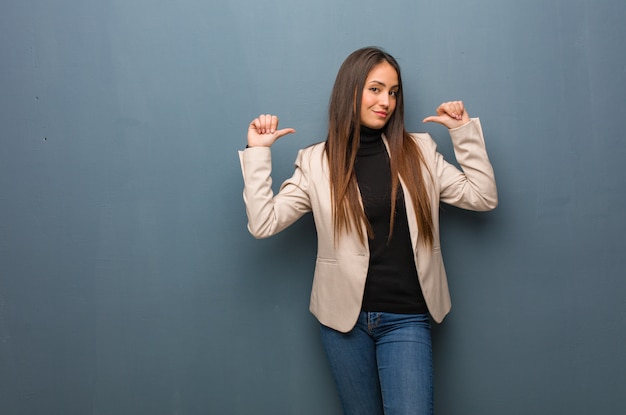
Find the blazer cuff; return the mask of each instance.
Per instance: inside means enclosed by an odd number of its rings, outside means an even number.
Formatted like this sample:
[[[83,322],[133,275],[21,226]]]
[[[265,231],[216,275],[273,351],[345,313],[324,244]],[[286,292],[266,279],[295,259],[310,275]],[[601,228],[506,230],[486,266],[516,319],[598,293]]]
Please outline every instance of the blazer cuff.
[[[239,150],[239,154],[242,160],[249,161],[266,161],[271,160],[271,152],[270,147],[257,146],[255,147],[249,147],[243,150]]]
[[[450,129],[448,130],[451,132],[455,132],[463,129],[468,128],[473,125],[480,124],[480,121],[478,117],[474,117],[476,118],[470,118],[470,120],[466,123],[461,126]]]

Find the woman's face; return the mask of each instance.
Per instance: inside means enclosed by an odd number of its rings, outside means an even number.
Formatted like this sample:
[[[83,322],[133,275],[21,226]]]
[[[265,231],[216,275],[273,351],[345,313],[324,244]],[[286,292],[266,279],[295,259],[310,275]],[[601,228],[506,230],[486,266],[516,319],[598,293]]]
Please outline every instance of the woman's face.
[[[396,107],[397,94],[399,89],[397,72],[386,60],[372,68],[366,80],[362,96],[361,109],[361,124],[372,129],[380,129],[384,127],[393,113]]]

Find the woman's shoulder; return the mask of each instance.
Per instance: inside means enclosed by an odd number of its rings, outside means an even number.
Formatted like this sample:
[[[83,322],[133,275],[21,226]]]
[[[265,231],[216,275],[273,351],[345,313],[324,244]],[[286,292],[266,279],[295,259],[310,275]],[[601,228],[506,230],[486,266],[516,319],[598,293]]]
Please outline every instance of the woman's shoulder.
[[[309,145],[309,146],[303,148],[301,151],[315,152],[324,151],[325,147],[326,141],[323,141],[315,143]]]
[[[323,142],[314,143],[307,146],[299,150],[299,157],[304,157],[309,158],[320,155],[320,156],[324,154],[325,150],[325,141],[321,141]]]
[[[325,141],[309,145],[299,150],[296,161],[296,165],[298,165],[302,168],[313,169],[319,168],[324,165],[325,153]]]
[[[429,133],[421,132],[413,132],[408,134],[423,150],[428,151],[436,151],[437,146],[435,142]]]

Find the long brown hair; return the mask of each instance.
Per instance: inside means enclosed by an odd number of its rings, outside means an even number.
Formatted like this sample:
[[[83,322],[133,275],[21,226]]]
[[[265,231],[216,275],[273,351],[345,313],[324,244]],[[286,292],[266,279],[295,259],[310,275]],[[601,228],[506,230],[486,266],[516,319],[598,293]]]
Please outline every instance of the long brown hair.
[[[355,231],[364,244],[366,239],[362,225],[364,223],[368,238],[373,238],[373,231],[361,205],[354,166],[360,139],[361,113],[361,103],[364,85],[368,75],[375,66],[386,61],[397,71],[399,89],[396,98],[396,107],[384,129],[384,133],[388,141],[391,173],[391,214],[389,240],[392,235],[392,231],[395,220],[396,200],[400,176],[404,181],[411,200],[414,207],[419,231],[419,238],[426,246],[432,246],[434,240],[432,215],[429,196],[425,184],[423,169],[427,169],[421,151],[404,127],[404,104],[400,69],[396,60],[380,48],[366,47],[355,51],[347,57],[339,69],[331,95],[329,106],[329,127],[325,148],[329,163],[333,220],[336,238],[343,232]]]

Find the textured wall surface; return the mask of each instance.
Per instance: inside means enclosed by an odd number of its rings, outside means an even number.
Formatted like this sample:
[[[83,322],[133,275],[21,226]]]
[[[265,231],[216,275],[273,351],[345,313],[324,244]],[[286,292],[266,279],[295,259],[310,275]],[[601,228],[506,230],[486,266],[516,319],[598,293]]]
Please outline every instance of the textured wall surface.
[[[397,57],[403,69],[409,130],[430,132],[447,158],[454,160],[448,134],[441,126],[420,123],[441,101],[464,99],[471,116],[480,116],[499,185],[500,207],[491,213],[473,213],[443,206],[442,218],[443,246],[453,298],[453,311],[442,325],[434,328],[437,414],[626,414],[626,257],[624,250],[626,195],[624,114],[626,110],[626,3],[620,0],[477,1],[369,0],[269,1],[21,0],[0,5],[0,413],[8,415],[340,414],[339,404],[308,305],[315,254],[315,233],[310,215],[277,237],[257,242],[247,233],[237,150],[244,146],[248,121],[260,113],[273,112],[299,133],[284,138],[273,147],[275,187],[291,174],[297,149],[324,139],[328,98],[338,66],[352,50],[368,45],[380,45]]]

